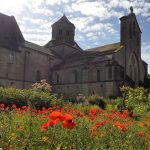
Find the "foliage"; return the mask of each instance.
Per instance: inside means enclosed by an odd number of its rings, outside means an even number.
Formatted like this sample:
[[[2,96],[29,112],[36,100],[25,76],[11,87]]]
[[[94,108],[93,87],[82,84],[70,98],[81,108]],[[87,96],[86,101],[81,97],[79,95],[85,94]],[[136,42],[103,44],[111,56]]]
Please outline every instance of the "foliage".
[[[38,108],[54,106],[59,104],[62,103],[61,97],[60,99],[58,99],[54,96],[49,94],[49,93],[41,91],[31,90],[33,89],[24,90],[12,88],[4,88],[0,87],[0,103],[3,103],[9,106],[13,105],[11,104],[15,104],[19,107],[26,105],[30,105],[32,107]]]
[[[41,80],[39,83],[35,83],[32,85],[32,89],[38,91],[46,92],[49,93],[50,92],[51,94],[52,90],[50,84],[47,83],[45,79]]]
[[[150,94],[149,94],[147,89],[145,89],[142,87],[138,87],[134,89],[130,87],[127,87],[123,86],[122,88],[121,86],[122,97],[118,98],[114,101],[115,105],[115,109],[121,111],[124,109],[128,109],[130,113],[130,115],[135,114],[139,115],[139,116],[146,112],[148,112],[150,109]]]

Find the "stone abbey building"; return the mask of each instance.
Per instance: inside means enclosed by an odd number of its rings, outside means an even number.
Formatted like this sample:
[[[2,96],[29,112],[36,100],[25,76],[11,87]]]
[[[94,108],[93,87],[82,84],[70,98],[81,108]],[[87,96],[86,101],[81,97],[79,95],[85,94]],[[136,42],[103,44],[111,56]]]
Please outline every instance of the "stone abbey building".
[[[84,50],[74,41],[75,31],[75,26],[69,21],[65,15],[52,25],[52,39],[43,47],[25,40],[14,17],[0,14],[0,86],[8,87],[9,86],[20,88],[29,88],[34,83],[43,79],[45,79],[52,85],[54,93],[61,93],[67,97],[75,97],[79,94],[88,95],[96,94],[108,97],[119,95],[119,87],[125,84],[135,87],[141,85],[146,85],[148,73],[147,68],[148,68],[147,63],[142,60],[141,55],[141,31],[137,21],[136,16],[131,8],[131,12],[126,16],[120,17],[120,42],[90,49]]]

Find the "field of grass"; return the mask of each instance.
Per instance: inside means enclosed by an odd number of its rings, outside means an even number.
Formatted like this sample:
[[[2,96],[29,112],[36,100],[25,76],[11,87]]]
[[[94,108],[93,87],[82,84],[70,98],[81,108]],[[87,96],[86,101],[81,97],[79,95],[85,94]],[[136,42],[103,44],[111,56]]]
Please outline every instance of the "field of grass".
[[[74,104],[75,105],[67,104],[63,108],[58,106],[54,107],[40,110],[29,109],[31,108],[24,106],[18,109],[15,104],[10,107],[5,106],[4,104],[0,104],[0,150],[150,150],[150,113],[145,113],[141,118],[137,119],[135,114],[129,116],[128,110],[124,110],[122,113],[112,110],[103,110],[98,107],[94,106],[85,106]]]

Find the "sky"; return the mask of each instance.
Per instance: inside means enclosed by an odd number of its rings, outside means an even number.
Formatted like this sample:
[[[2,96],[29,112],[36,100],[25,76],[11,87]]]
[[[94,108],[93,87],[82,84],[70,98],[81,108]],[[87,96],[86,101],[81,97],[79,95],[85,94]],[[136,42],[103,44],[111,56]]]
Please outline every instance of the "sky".
[[[135,15],[136,14],[138,22],[142,32],[142,46],[141,51],[143,60],[147,62],[149,66],[149,74],[150,72],[150,0],[0,0],[0,13],[2,13],[11,16],[12,14],[15,18],[21,30],[23,35],[26,40],[43,46],[49,41],[51,40],[51,25],[59,19],[65,14],[70,21],[74,24],[76,28],[75,33],[75,39],[79,46],[83,49],[87,49],[113,43],[120,42],[120,23],[119,18],[130,13],[130,6],[133,6]]]

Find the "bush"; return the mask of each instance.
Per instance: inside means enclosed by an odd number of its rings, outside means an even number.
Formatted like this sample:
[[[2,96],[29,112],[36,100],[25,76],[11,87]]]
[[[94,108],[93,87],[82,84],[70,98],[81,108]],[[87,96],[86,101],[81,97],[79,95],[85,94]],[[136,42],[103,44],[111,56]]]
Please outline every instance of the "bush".
[[[58,99],[53,95],[49,95],[51,94],[46,92],[34,90],[32,89],[24,90],[12,88],[4,88],[0,87],[0,103],[4,103],[5,105],[10,106],[13,104],[16,104],[18,108],[19,107],[26,105],[29,105],[36,108],[49,107],[58,105],[63,102],[59,101],[62,99]]]
[[[97,105],[103,109],[107,108],[106,107],[106,102],[103,97],[96,95],[91,95],[93,96],[89,96],[87,99],[87,100],[89,103],[89,104],[93,105]]]
[[[122,98],[119,98],[115,100],[116,104],[115,102],[115,109],[121,111],[122,113],[122,110],[127,109],[128,109],[128,110],[130,114],[130,115],[135,114],[137,114],[139,116],[144,113],[149,111],[150,109],[150,100],[149,96],[150,97],[148,93],[147,89],[145,89],[142,87],[138,87],[134,89],[130,87],[123,86],[122,88],[121,86]]]
[[[36,83],[32,85],[32,89],[36,91],[40,91],[44,92],[51,93],[52,91],[50,84],[47,83],[45,79],[42,80],[38,83]]]

